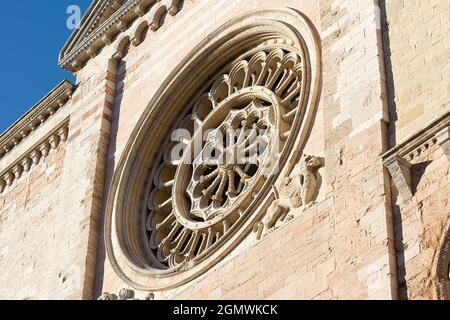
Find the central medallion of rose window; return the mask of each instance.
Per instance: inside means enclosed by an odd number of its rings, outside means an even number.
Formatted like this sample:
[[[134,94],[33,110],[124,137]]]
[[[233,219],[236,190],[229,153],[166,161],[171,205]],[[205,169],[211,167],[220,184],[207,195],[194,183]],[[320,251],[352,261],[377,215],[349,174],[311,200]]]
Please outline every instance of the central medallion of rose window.
[[[257,100],[250,102],[245,108],[231,111],[218,129],[212,131],[207,137],[206,144],[194,163],[192,176],[187,190],[191,203],[191,216],[199,221],[208,221],[222,214],[237,201],[240,195],[246,192],[252,184],[253,180],[267,157],[267,148],[271,139],[272,125],[270,119],[270,107]]]

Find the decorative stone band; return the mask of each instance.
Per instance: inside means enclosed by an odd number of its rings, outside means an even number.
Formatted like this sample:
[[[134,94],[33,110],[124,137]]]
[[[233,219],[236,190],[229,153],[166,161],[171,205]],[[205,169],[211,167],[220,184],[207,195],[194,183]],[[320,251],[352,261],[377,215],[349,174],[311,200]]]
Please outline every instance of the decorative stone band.
[[[56,130],[55,130],[45,138],[31,148],[26,154],[0,174],[0,193],[2,193],[7,187],[12,185],[14,181],[21,178],[24,172],[30,171],[33,165],[37,165],[41,159],[47,157],[52,149],[56,149],[59,145],[61,143],[66,141],[68,136],[69,122],[67,118],[62,124],[58,126]]]
[[[150,12],[149,25],[149,29],[155,32],[160,28],[162,22],[162,18],[167,12],[172,16],[177,14],[180,6],[181,0],[129,0],[123,4],[121,8],[119,9],[93,32],[78,44],[72,48],[70,47],[62,51],[60,58],[59,65],[70,72],[75,72],[81,69],[87,61],[96,56],[97,52],[102,48],[112,43],[114,38],[120,33],[127,30],[134,20]]]
[[[450,110],[424,127],[424,128],[405,139],[389,151],[382,155],[384,165],[387,167],[396,186],[402,198],[405,200],[412,198],[413,192],[411,185],[411,161],[426,150],[437,143],[441,146],[447,158],[450,162]]]
[[[38,127],[45,122],[61,108],[65,105],[66,102],[70,99],[75,86],[67,80],[64,80],[45,97],[34,106],[4,133],[0,137],[0,159],[4,157],[9,152],[33,132]]]

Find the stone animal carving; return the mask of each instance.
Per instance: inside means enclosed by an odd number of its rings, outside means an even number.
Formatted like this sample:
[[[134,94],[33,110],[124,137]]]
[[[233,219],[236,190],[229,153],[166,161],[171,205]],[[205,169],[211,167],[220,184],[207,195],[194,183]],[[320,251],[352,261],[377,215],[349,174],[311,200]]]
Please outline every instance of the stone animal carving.
[[[97,300],[118,300],[118,297],[114,294],[106,293],[106,292],[102,294]]]
[[[254,232],[257,233],[257,237],[259,240],[262,236],[263,229],[269,230],[273,228],[280,219],[283,220],[287,213],[290,209],[303,207],[305,209],[309,208],[314,202],[314,197],[319,186],[319,179],[318,170],[322,165],[320,159],[314,156],[304,155],[301,164],[295,168],[290,177],[284,178],[281,182],[279,188],[274,187],[274,191],[276,199],[270,206],[267,211],[268,218],[264,226],[261,221],[254,226]]]
[[[120,290],[119,295],[108,293],[106,292],[101,295],[97,300],[141,300],[137,298],[136,299],[134,290],[124,288]],[[145,298],[145,300],[155,300],[155,294],[151,292],[150,291]]]
[[[97,300],[138,300],[136,299],[135,298],[135,294],[134,290],[124,288],[122,289],[121,289],[118,296],[115,294],[108,293],[106,292],[101,295]]]

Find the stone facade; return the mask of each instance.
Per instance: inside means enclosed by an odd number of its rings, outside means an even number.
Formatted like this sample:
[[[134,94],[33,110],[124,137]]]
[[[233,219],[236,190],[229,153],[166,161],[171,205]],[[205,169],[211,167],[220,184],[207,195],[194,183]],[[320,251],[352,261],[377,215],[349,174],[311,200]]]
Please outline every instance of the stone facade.
[[[450,219],[449,130],[450,93],[448,45],[449,2],[428,0],[359,1],[235,0],[230,1],[208,0],[162,1],[131,0],[127,1],[94,1],[82,23],[63,49],[60,58],[60,65],[76,74],[76,86],[64,82],[0,137],[0,237],[1,299],[95,299],[106,293],[102,298],[179,299],[433,299],[449,297],[449,223]],[[129,184],[133,197],[122,197],[130,162],[146,162],[149,169],[153,168],[150,154],[159,148],[157,134],[146,140],[144,135],[160,127],[161,135],[176,115],[163,114],[166,118],[152,117],[159,100],[170,96],[175,101],[195,92],[184,91],[186,69],[198,78],[208,74],[194,58],[204,50],[216,54],[225,41],[219,36],[237,24],[274,21],[254,28],[262,33],[272,29],[288,38],[303,37],[311,73],[304,81],[311,84],[309,99],[312,115],[304,120],[311,130],[300,131],[291,150],[302,155],[313,155],[321,160],[314,173],[318,185],[312,201],[291,206],[285,220],[267,224],[263,231],[249,224],[237,235],[230,253],[207,257],[199,263],[205,269],[187,282],[159,279],[152,274],[125,268],[127,252],[141,249],[124,249],[122,237],[114,237],[131,218],[116,213],[124,202],[130,207],[141,200],[137,184]],[[275,196],[262,191],[253,197],[261,203],[255,211],[266,212]],[[23,131],[16,129],[39,118],[40,125]],[[279,38],[266,40],[272,46],[290,45]],[[229,61],[211,61],[208,65],[226,65]],[[292,34],[284,29],[288,24],[297,28]],[[113,260],[119,247],[126,254]],[[166,92],[173,88],[180,88],[180,92]],[[246,34],[244,27],[235,37]],[[133,236],[125,230],[123,238]]]

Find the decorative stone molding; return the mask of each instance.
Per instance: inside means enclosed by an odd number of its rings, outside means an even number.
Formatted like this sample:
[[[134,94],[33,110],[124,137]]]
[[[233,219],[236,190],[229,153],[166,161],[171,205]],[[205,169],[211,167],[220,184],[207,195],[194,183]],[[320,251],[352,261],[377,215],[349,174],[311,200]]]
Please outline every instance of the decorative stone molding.
[[[388,169],[395,184],[403,200],[408,200],[412,198],[413,194],[411,183],[411,161],[426,150],[437,143],[441,146],[445,154],[450,162],[450,110],[438,118],[432,121],[421,130],[413,134],[402,141],[398,145],[382,155],[384,165]]]
[[[251,234],[255,222],[260,221],[273,200],[272,187],[291,173],[300,158],[316,114],[321,71],[320,48],[317,35],[305,17],[292,9],[267,9],[251,12],[232,20],[211,34],[190,53],[168,77],[147,107],[132,134],[114,175],[107,203],[105,221],[106,250],[113,269],[122,280],[135,289],[143,291],[159,291],[177,287],[199,276],[222,259]],[[236,156],[242,148],[247,152],[254,149],[261,151],[254,156],[249,154],[244,162],[238,162]],[[312,188],[304,188],[304,202],[310,203]],[[221,143],[230,129],[237,133],[226,139],[229,143],[224,148]],[[211,161],[199,156],[206,154],[208,150],[214,150]],[[196,142],[203,139],[205,131],[210,133],[198,149]],[[180,159],[171,157],[181,146]],[[181,129],[187,136],[174,134],[174,129]],[[246,136],[241,133],[248,131],[255,133]]]
[[[441,147],[444,153],[450,162],[450,126],[445,128],[442,131],[438,132],[436,136],[437,142]]]
[[[37,165],[41,159],[47,157],[51,150],[58,148],[59,144],[67,140],[69,124],[69,120],[67,120],[45,138],[35,145],[23,156],[17,161],[10,165],[7,169],[0,173],[0,193],[4,192],[7,186],[11,186],[15,180],[20,179],[24,173],[30,171],[33,165]]]
[[[67,80],[64,80],[45,97],[34,106],[14,124],[0,136],[0,159],[4,157],[9,152],[30,135],[40,126],[44,123],[62,107],[64,106],[71,97],[75,86]]]
[[[383,163],[388,169],[401,197],[405,200],[412,198],[413,194],[411,184],[411,164],[398,155],[394,155],[396,156],[390,158]]]
[[[126,31],[132,23],[138,18],[144,16],[146,12],[150,12],[149,22],[151,31],[156,31],[161,25],[161,18],[166,12],[173,16],[179,12],[181,0],[129,0],[121,4],[124,1],[107,1],[105,8],[113,5],[112,2],[116,2],[116,10],[111,12],[108,18],[100,24],[94,22],[82,24],[81,29],[73,34],[61,52],[59,61],[59,65],[70,72],[75,72],[81,69],[87,61],[94,57],[98,51],[102,49],[105,45],[109,45],[118,34]],[[104,12],[98,8],[97,16],[101,16]],[[99,3],[95,2],[90,9],[92,10]],[[88,33],[85,29],[89,29]]]

